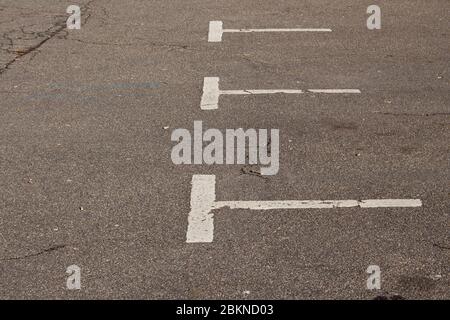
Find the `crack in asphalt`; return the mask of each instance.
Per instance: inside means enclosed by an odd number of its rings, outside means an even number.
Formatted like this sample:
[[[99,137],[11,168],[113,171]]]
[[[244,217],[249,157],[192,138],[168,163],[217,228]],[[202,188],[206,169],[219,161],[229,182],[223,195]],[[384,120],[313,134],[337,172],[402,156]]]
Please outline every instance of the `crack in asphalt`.
[[[440,249],[446,250],[450,250],[450,247],[449,246],[445,246],[438,243],[435,243],[431,244],[435,247],[436,247]]]
[[[36,44],[22,50],[13,50],[14,44],[14,40],[10,36],[11,33],[16,32],[16,30],[10,30],[3,33],[2,38],[7,41],[6,48],[3,48],[3,44],[0,48],[2,50],[15,55],[12,60],[8,61],[3,67],[0,67],[0,75],[4,73],[17,61],[22,57],[27,55],[31,53],[36,53],[38,49],[44,45],[48,41],[56,36],[62,31],[66,28],[66,16],[59,15],[54,17],[58,19],[47,29],[48,30],[35,32],[31,31],[25,31],[25,28],[31,26],[22,26],[19,28],[22,34],[22,35],[33,36],[30,40],[36,40],[40,38],[44,38]],[[92,0],[80,7],[81,11],[87,12],[83,22],[86,24],[90,17],[90,13],[88,13],[91,8],[90,5],[96,0]]]
[[[152,42],[148,43],[146,42],[138,43],[140,42],[135,43],[131,42],[132,43],[113,43],[103,42],[93,41],[89,41],[78,39],[71,39],[65,38],[65,40],[71,41],[75,41],[80,43],[93,45],[104,46],[131,46],[135,47],[140,46],[151,46],[156,47],[167,48],[169,51],[174,50],[197,50],[193,48],[191,48],[190,49],[188,45],[180,44],[176,44],[164,43]]]
[[[3,259],[0,260],[2,261],[20,260],[32,257],[35,257],[43,254],[48,253],[62,249],[66,247],[68,245],[56,245],[42,250],[38,252],[22,256],[15,257]]]
[[[83,241],[75,243],[71,243],[55,245],[41,250],[37,252],[20,256],[5,258],[1,258],[0,261],[4,262],[5,261],[10,261],[21,260],[25,259],[39,256],[47,253],[51,253],[59,250],[64,249],[69,246],[90,245],[101,242],[111,242],[118,241],[124,243],[130,242],[134,243],[140,238],[133,237],[129,238],[123,237],[109,237],[105,238],[100,238]],[[0,233],[0,235],[4,241],[4,236]]]
[[[450,113],[427,113],[423,114],[405,113],[400,113],[382,112],[378,112],[383,115],[402,116],[409,116],[424,117],[433,116],[450,116]]]
[[[20,26],[18,30],[10,30],[3,33],[0,38],[3,42],[0,41],[0,50],[10,54],[14,55],[12,59],[2,66],[0,68],[0,75],[4,73],[17,61],[23,57],[31,54],[35,54],[30,58],[33,59],[39,51],[37,50],[47,42],[55,37],[69,41],[74,41],[85,44],[109,46],[149,46],[165,48],[169,51],[176,50],[197,50],[199,49],[191,48],[185,44],[152,42],[132,43],[109,43],[105,42],[89,41],[78,39],[72,39],[68,38],[69,33],[66,29],[66,22],[67,16],[63,15],[56,15],[52,17],[56,19],[48,29],[44,31],[27,31],[26,29],[34,26],[35,25]],[[96,0],[92,0],[80,7],[80,8],[83,13],[84,24],[86,24],[92,16],[90,12],[92,10],[91,5]],[[16,45],[15,40],[40,40],[39,42],[24,49],[17,49],[13,47]],[[105,8],[99,6],[99,10],[103,13],[103,16],[107,16],[107,12]],[[13,33],[20,33],[18,37],[13,37]],[[100,17],[101,21],[105,22],[104,18]]]

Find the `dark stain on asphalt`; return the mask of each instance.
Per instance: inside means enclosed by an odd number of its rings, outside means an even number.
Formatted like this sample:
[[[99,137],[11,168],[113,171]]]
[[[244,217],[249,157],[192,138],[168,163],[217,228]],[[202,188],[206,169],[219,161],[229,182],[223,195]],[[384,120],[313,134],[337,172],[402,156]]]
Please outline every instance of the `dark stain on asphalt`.
[[[413,153],[415,150],[416,152],[416,148],[412,146],[404,146],[400,147],[400,152],[404,154],[409,155]]]
[[[397,133],[396,132],[388,131],[386,132],[375,132],[375,135],[380,136],[387,137],[391,137],[397,135]]]
[[[323,123],[330,127],[334,130],[358,130],[358,126],[356,123],[352,122],[344,122],[338,121],[331,119],[327,119],[329,120],[324,120]]]
[[[247,165],[241,168],[241,174],[247,175],[251,175],[267,180],[267,177],[261,175],[259,167],[254,165]]]
[[[380,296],[376,296],[373,300],[405,300],[407,299],[400,295],[378,295]]]
[[[450,113],[415,113],[400,113],[384,112],[379,113],[383,115],[398,116],[406,116],[419,117],[438,116],[450,116]]]
[[[445,246],[438,243],[433,243],[433,246],[438,248],[441,249],[446,250],[450,250],[450,246]]]
[[[436,286],[436,281],[430,278],[422,276],[401,276],[399,281],[399,285],[403,290],[414,291],[429,291],[433,290]]]

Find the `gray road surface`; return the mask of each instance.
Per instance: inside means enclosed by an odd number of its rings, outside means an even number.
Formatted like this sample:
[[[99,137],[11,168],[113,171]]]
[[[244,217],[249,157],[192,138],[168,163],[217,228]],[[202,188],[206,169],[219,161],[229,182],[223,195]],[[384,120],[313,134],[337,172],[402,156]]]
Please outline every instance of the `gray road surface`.
[[[399,295],[408,299],[450,299],[450,191],[449,187],[450,95],[450,2],[446,0],[377,1],[382,11],[382,30],[367,30],[367,8],[373,1],[323,0],[308,1],[120,0],[62,1],[0,0],[0,298],[40,298],[247,299],[371,299],[379,295]],[[207,128],[275,128],[280,130],[280,172],[274,176],[259,176],[249,165],[173,165],[171,158],[171,132],[178,127],[192,130],[194,120],[201,120]],[[193,174],[215,174],[217,200],[349,199],[410,198],[423,200],[422,208],[350,208],[254,211],[223,208],[215,211],[214,243],[185,243]],[[361,95],[325,95],[321,94],[222,96],[218,111],[200,111],[203,77],[220,77],[220,89],[335,88],[360,88]],[[331,33],[245,33],[225,34],[221,43],[208,43],[208,22],[220,19],[227,28],[332,28]],[[66,30],[66,8],[73,3],[82,7],[82,29]],[[367,266],[377,265],[381,267],[382,290],[366,290]],[[81,290],[66,289],[66,268],[74,264],[81,267]]]

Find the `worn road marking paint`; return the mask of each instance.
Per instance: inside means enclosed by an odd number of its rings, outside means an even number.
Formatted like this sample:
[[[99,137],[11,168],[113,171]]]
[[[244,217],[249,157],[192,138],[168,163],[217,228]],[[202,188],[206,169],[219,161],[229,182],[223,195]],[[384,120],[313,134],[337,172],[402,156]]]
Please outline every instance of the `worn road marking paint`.
[[[191,203],[191,210],[188,216],[188,226],[186,238],[186,243],[209,243],[213,241],[214,231],[213,210],[221,208],[257,210],[292,209],[328,209],[358,207],[363,208],[412,207],[421,207],[423,202],[419,199],[380,199],[358,200],[295,200],[273,201],[215,201],[215,175],[194,175],[192,179]]]
[[[213,242],[213,237],[214,226],[213,221],[213,215],[211,212],[211,205],[215,203],[215,175],[194,175],[192,179],[191,201],[190,199],[191,210],[188,217],[188,223],[187,238],[186,242]]]
[[[204,80],[203,90],[203,94],[201,100],[201,110],[213,110],[218,108],[219,99],[220,95],[247,95],[270,94],[301,94],[306,92],[304,90],[296,89],[262,89],[254,90],[256,89],[244,90],[219,90],[219,77],[205,77]],[[316,93],[339,94],[358,94],[362,92],[358,89],[308,89],[307,92]]]
[[[324,93],[339,94],[352,93],[350,94],[360,93],[362,92],[358,89],[308,89],[309,92],[314,93]]]
[[[223,30],[223,22],[221,21],[210,21],[209,23],[209,27],[208,42],[221,42],[222,38]]]
[[[249,90],[220,90],[218,94],[235,95],[258,94],[273,94],[278,93],[295,94],[299,94],[304,93],[303,90],[289,89],[266,89],[268,90],[263,89],[253,90],[255,89],[251,89]]]
[[[328,28],[276,28],[254,29],[223,29],[223,21],[210,21],[209,26],[208,42],[221,42],[223,33],[227,32],[230,33],[244,33],[265,32],[332,32],[332,30]]]
[[[217,109],[218,107],[219,97],[220,93],[219,86],[219,78],[217,77],[205,77],[204,80],[203,90],[203,94],[201,100],[201,109],[204,110],[210,110]]]

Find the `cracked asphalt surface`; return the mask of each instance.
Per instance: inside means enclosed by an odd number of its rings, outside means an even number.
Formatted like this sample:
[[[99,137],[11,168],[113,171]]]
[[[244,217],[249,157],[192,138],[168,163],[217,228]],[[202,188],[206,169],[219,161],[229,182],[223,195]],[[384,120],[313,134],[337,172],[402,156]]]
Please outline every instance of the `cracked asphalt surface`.
[[[449,187],[450,95],[449,86],[450,2],[446,0],[414,1],[381,1],[382,29],[370,31],[366,27],[368,1],[329,0],[237,1],[194,0],[144,1],[93,0],[89,1],[23,0],[0,0],[0,299],[114,299],[362,299],[398,295],[406,299],[450,299],[450,191]],[[280,128],[280,172],[274,176],[259,176],[258,169],[247,165],[174,165],[171,160],[171,130],[181,128],[192,130],[194,120],[201,120],[208,128]],[[257,211],[221,209],[215,212],[215,242],[208,244],[185,244],[191,182],[193,174],[216,174],[218,200],[346,199],[415,198],[423,200],[423,208],[401,208]],[[222,89],[297,88],[360,88],[361,95],[312,95],[222,96],[218,111],[200,111],[203,77],[219,76]],[[222,43],[207,43],[208,22],[219,19],[229,28],[283,28],[302,27],[333,28],[332,33],[224,34]],[[66,8],[75,3],[82,8],[82,30],[66,30]],[[81,267],[82,290],[66,290],[66,267],[75,264]],[[381,266],[382,290],[369,291],[366,287],[368,265]]]

